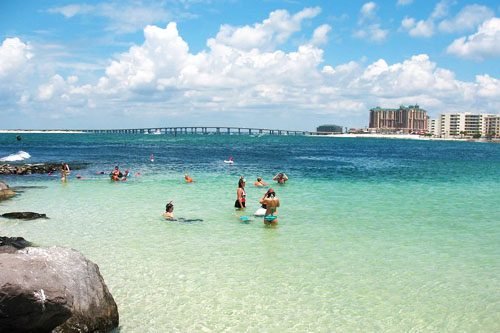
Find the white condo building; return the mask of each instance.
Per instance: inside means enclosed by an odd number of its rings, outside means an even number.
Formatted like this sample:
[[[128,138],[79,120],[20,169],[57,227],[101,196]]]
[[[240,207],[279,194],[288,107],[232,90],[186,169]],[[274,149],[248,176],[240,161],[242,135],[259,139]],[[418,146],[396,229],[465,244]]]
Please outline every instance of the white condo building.
[[[442,114],[436,119],[429,120],[429,133],[437,137],[468,136],[479,134],[483,136],[500,137],[500,115],[488,114],[477,114],[465,112],[466,113],[448,113]]]

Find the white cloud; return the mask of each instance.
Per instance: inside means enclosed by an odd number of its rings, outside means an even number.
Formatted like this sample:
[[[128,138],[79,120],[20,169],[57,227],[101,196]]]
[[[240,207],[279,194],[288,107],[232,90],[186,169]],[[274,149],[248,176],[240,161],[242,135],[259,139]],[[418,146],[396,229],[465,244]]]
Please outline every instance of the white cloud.
[[[362,22],[365,20],[369,19],[373,19],[375,16],[375,12],[377,8],[377,6],[375,2],[368,2],[364,4],[363,5],[360,10],[360,14],[361,18],[360,18]]]
[[[328,39],[328,34],[331,30],[331,26],[327,24],[323,24],[314,30],[313,36],[310,43],[316,46],[323,45],[327,43]]]
[[[413,1],[414,0],[398,0],[397,3],[397,5],[402,6],[410,5]]]
[[[362,6],[360,10],[360,14],[358,22],[358,29],[353,32],[354,37],[363,39],[367,39],[373,42],[381,42],[385,40],[389,33],[389,30],[381,28],[381,25],[378,23],[379,19],[377,15],[376,16],[377,4],[374,2],[367,2]]]
[[[442,0],[437,3],[433,10],[433,11],[427,19],[418,21],[413,18],[409,17],[404,18],[401,23],[401,27],[404,31],[408,31],[409,35],[413,37],[430,37],[434,35],[436,21],[446,16],[448,12],[451,0]]]
[[[59,7],[56,7],[48,9],[49,14],[50,13],[57,14],[61,14],[67,18],[71,18],[76,15],[80,15],[89,13],[93,11],[94,7],[93,6],[82,4],[84,5],[76,4],[72,4],[70,5],[63,6]]]
[[[462,37],[455,40],[447,47],[447,52],[465,58],[469,58],[483,60],[481,59],[500,57],[500,18],[494,17],[484,22],[478,29],[476,33],[467,37]]]
[[[292,34],[301,30],[301,25],[303,20],[312,18],[318,15],[322,10],[318,7],[313,8],[307,8],[292,16],[285,10],[277,10],[272,12],[267,19],[260,23],[257,23],[252,26],[235,27],[228,25],[222,25],[214,41],[209,39],[209,44],[214,43],[221,44],[243,50],[249,50],[256,48],[269,50],[273,49],[278,45],[285,43]]]
[[[447,33],[461,32],[473,30],[475,28],[481,23],[490,18],[494,16],[494,12],[490,9],[488,7],[475,4],[464,7],[454,18],[448,20],[444,20],[440,22],[439,27],[440,30]]]
[[[362,29],[358,30],[354,32],[354,36],[358,38],[367,39],[374,42],[381,42],[385,40],[389,32],[387,29],[382,29],[379,24],[372,24],[367,26],[366,26]]]
[[[54,7],[47,10],[50,13],[63,15],[67,18],[71,18],[78,15],[92,15],[106,18],[109,22],[106,29],[119,34],[130,33],[143,29],[146,25],[156,23],[165,22],[175,16],[171,12],[166,10],[161,2],[144,3],[141,1],[137,1],[130,3],[123,3],[115,1],[95,5],[79,4],[74,4],[58,7]]]
[[[26,44],[16,37],[17,38],[6,38],[3,42],[0,47],[0,78],[4,78],[11,75],[14,75],[24,68],[25,64],[34,56],[30,51],[30,47]]]

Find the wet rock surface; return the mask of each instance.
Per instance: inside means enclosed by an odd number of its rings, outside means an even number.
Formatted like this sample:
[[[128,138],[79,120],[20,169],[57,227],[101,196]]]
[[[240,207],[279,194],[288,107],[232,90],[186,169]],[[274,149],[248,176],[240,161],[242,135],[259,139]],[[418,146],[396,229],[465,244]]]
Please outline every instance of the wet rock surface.
[[[11,212],[9,213],[5,213],[0,215],[1,216],[5,218],[13,219],[17,219],[30,220],[42,218],[47,218],[46,214],[42,214],[33,212]]]
[[[72,249],[57,247],[44,248],[26,247],[10,253],[0,253],[0,321],[0,332],[106,332],[118,327],[119,319],[117,306],[100,273],[98,266],[87,259],[80,253]],[[5,241],[13,244],[22,245],[17,239]]]
[[[45,174],[57,172],[60,172],[61,168],[61,163],[38,163],[36,164],[0,164],[0,174],[9,175],[18,175],[41,174]],[[74,163],[69,165],[72,170],[77,170],[84,169],[87,165],[83,163]]]

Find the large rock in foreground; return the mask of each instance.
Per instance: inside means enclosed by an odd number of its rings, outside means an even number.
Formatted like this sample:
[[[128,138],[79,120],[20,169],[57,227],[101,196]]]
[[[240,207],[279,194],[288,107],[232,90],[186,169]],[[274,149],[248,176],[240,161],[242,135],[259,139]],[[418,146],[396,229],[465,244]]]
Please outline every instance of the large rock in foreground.
[[[118,326],[119,320],[117,306],[104,281],[100,274],[98,266],[88,260],[80,253],[72,249],[57,247],[44,248],[28,247],[13,253],[0,253],[0,332],[103,332],[108,331]]]

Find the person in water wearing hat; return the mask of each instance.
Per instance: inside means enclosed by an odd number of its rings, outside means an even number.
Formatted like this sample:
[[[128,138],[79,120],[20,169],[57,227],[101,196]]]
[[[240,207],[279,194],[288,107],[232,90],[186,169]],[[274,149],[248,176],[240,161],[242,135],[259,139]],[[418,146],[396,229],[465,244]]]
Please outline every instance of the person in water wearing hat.
[[[264,218],[264,224],[267,225],[273,226],[277,225],[278,221],[277,213],[278,214],[277,208],[281,205],[278,197],[277,199],[274,189],[270,188],[259,201],[262,205],[266,207],[266,212]]]
[[[237,198],[235,202],[234,207],[238,209],[244,209],[246,206],[246,193],[245,188],[246,180],[241,176],[238,183],[237,196]]]

